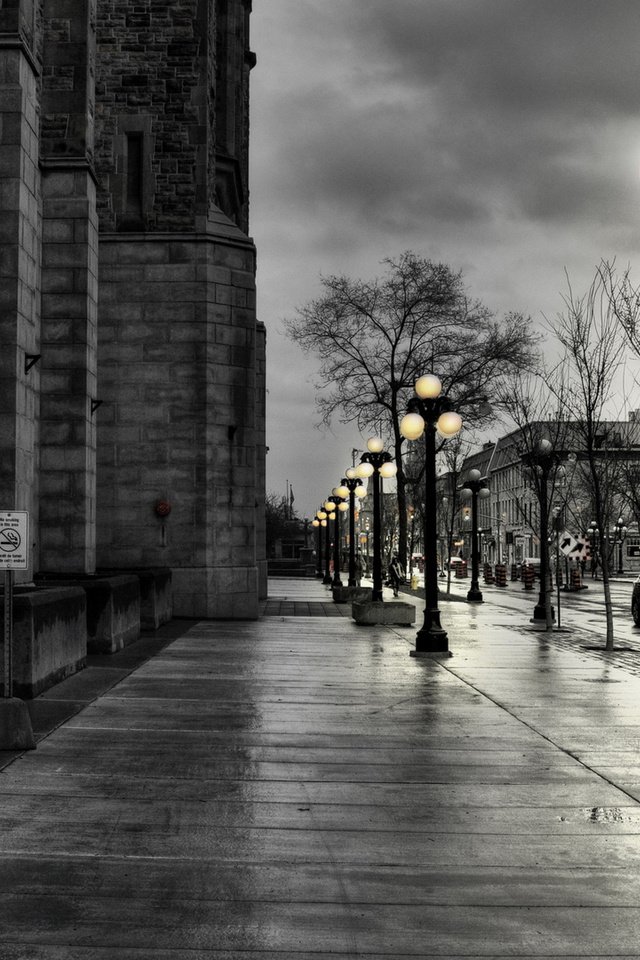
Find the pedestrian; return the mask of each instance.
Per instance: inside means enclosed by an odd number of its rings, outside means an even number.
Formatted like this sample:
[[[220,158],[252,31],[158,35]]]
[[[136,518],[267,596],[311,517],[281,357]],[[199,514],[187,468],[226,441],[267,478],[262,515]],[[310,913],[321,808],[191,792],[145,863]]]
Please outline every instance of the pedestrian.
[[[399,587],[405,580],[405,572],[403,567],[397,554],[394,554],[390,565],[388,569],[388,578],[393,591],[394,597],[398,597]]]
[[[592,579],[598,579],[598,570],[599,560],[597,554],[594,553],[591,559],[591,575]]]
[[[364,569],[363,564],[362,557],[359,550],[355,558],[355,572],[356,586],[360,587]]]

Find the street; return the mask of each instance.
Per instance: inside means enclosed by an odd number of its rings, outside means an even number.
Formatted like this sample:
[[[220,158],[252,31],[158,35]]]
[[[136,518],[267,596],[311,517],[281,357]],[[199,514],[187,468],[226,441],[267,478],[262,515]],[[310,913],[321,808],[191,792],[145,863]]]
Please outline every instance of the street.
[[[586,588],[578,592],[560,590],[560,627],[579,630],[581,634],[591,634],[594,641],[605,639],[605,615],[603,583],[601,579],[594,580],[587,576],[584,582]],[[485,603],[522,615],[523,624],[530,620],[539,595],[539,580],[535,581],[534,590],[525,590],[521,581],[509,581],[506,588],[485,584],[481,575],[479,583]],[[635,627],[631,615],[631,597],[634,581],[632,577],[619,578],[610,581],[614,617],[615,641],[640,648],[640,629]],[[451,595],[465,599],[470,584],[470,578],[459,580],[451,578]],[[554,586],[552,600],[557,619],[557,592]],[[440,580],[440,590],[446,590],[446,580]]]

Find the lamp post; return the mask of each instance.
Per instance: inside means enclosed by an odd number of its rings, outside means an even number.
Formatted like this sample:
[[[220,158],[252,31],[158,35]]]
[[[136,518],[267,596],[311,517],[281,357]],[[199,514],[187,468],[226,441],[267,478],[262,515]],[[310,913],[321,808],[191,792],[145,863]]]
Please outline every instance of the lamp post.
[[[546,620],[548,628],[551,628],[555,613],[550,601],[549,578],[549,525],[550,511],[549,480],[554,469],[556,478],[566,478],[566,472],[559,456],[554,451],[550,439],[542,438],[531,452],[523,457],[523,463],[536,485],[536,493],[540,509],[540,527],[539,531],[540,545],[540,587],[538,600],[533,613],[533,620]]]
[[[383,587],[381,549],[381,479],[394,477],[397,472],[397,468],[390,454],[383,450],[383,439],[374,436],[367,441],[367,450],[361,455],[361,462],[356,469],[356,476],[361,479],[372,478],[373,498],[373,578],[372,601],[383,601]]]
[[[341,482],[341,488],[347,489],[349,501],[348,507],[349,511],[349,554],[348,587],[355,587],[357,584],[355,557],[356,535],[355,528],[355,516],[356,512],[355,505],[356,497],[363,498],[367,492],[357,474],[357,468],[351,467],[346,470],[346,475]]]
[[[333,586],[339,587],[343,585],[340,577],[341,557],[341,533],[340,514],[348,509],[348,503],[345,501],[348,496],[348,490],[343,487],[335,487],[332,491],[332,496],[328,498],[324,505],[325,509],[329,509],[328,504],[333,503],[333,516],[335,521],[334,536],[334,573],[332,582]]]
[[[410,655],[417,656],[448,652],[447,632],[441,626],[438,605],[437,560],[437,524],[435,507],[436,499],[436,431],[445,438],[454,436],[461,430],[462,418],[453,411],[451,401],[442,392],[442,384],[438,377],[427,373],[418,379],[414,386],[416,396],[410,399],[407,412],[400,424],[400,432],[407,440],[415,440],[424,435],[425,441],[424,579],[425,589],[424,623],[416,638],[416,648]]]
[[[474,468],[468,472],[465,486],[460,493],[466,499],[471,499],[471,584],[466,599],[471,602],[483,602],[483,596],[479,586],[479,554],[478,531],[478,498],[484,499],[490,496],[490,491],[486,484],[486,478],[481,477],[481,472]]]
[[[327,515],[324,510],[318,510],[312,522],[312,526],[317,529],[317,564],[316,568],[317,576],[321,578],[323,574],[322,541],[322,529],[328,525],[326,519]]]
[[[623,566],[623,543],[627,535],[627,528],[622,517],[619,517],[616,524],[614,526],[614,543],[618,543],[618,575],[622,575],[624,573]]]
[[[325,525],[326,523],[325,554],[325,571],[322,583],[329,586],[332,581],[330,568],[331,552],[331,521],[334,520],[335,504],[331,500],[327,500],[323,506],[323,510],[326,514]]]

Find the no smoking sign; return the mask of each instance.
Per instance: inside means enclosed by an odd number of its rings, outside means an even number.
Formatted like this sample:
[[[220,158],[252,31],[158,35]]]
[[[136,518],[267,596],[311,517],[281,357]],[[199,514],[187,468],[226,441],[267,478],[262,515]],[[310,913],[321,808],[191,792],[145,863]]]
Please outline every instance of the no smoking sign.
[[[28,528],[28,512],[12,511],[14,512],[0,512],[0,570],[22,569],[28,569],[28,547],[29,543]]]

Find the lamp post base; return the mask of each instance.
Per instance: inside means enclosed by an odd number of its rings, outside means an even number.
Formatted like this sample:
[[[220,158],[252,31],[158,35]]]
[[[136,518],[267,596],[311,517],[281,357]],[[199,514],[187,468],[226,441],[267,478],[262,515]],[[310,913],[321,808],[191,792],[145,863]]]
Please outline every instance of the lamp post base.
[[[448,648],[448,637],[446,632],[440,625],[440,610],[436,609],[425,609],[424,624],[416,636],[416,646],[415,651],[411,651],[411,656],[438,655],[450,655]]]
[[[483,602],[483,595],[479,588],[475,588],[472,586],[467,594],[467,601],[472,602]]]
[[[535,607],[533,613],[533,621],[546,621],[546,608],[544,604],[538,603]],[[550,607],[551,619],[555,621],[555,611],[553,606]]]

